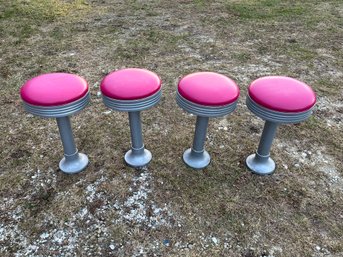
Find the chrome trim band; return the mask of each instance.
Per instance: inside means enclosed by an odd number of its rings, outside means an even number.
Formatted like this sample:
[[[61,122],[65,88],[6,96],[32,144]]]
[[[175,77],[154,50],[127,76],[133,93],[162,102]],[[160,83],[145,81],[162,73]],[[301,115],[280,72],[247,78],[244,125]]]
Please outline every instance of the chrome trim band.
[[[148,97],[142,99],[132,100],[120,100],[111,98],[104,95],[103,96],[103,101],[106,106],[111,109],[119,111],[130,112],[140,111],[148,109],[152,107],[157,104],[160,100],[161,96],[161,90],[159,90],[159,91],[152,95]]]
[[[69,116],[78,112],[85,108],[90,101],[90,95],[88,91],[87,94],[81,98],[73,102],[64,105],[54,106],[43,106],[33,105],[23,101],[24,107],[26,111],[34,115],[43,117],[52,118],[64,117]]]
[[[236,109],[237,104],[237,100],[231,104],[219,106],[207,106],[194,103],[186,99],[177,92],[176,99],[177,102],[180,107],[186,111],[193,114],[198,116],[209,117],[221,117],[226,115],[232,112]]]
[[[294,113],[286,112],[280,112],[268,109],[258,104],[250,98],[249,94],[246,99],[246,103],[249,110],[257,116],[263,119],[263,120],[267,120],[272,122],[283,123],[297,123],[305,120],[311,116],[313,107],[307,111]]]

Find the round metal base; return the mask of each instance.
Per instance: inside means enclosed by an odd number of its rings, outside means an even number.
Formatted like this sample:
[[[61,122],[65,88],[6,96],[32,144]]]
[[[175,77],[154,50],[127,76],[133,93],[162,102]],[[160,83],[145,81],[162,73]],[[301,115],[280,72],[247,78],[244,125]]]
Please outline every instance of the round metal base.
[[[81,153],[77,153],[77,157],[76,155],[75,158],[68,158],[67,160],[65,156],[59,163],[59,169],[60,167],[61,171],[67,174],[73,174],[78,173],[85,169],[89,162],[88,158],[85,154]]]
[[[269,157],[265,157],[259,158],[260,157],[256,154],[251,154],[253,155],[248,156],[246,160],[246,164],[249,169],[254,173],[258,175],[269,175],[273,173],[274,173],[275,169],[276,166],[274,161]]]
[[[146,165],[151,161],[152,157],[151,151],[144,149],[144,151],[134,151],[130,150],[126,153],[124,158],[126,163],[130,166],[133,167],[137,168],[142,167]]]
[[[183,155],[183,161],[190,167],[196,169],[202,169],[209,165],[210,161],[210,156],[206,150],[205,150],[202,152],[195,152],[190,148],[186,150]]]

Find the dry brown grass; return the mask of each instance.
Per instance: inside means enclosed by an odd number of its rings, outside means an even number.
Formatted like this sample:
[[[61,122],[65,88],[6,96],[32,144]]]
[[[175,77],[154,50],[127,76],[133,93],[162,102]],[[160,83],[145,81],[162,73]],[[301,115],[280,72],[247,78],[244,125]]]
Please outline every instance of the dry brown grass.
[[[271,0],[216,1],[210,4],[206,1],[59,1],[0,1],[0,128],[2,132],[0,160],[0,250],[1,256],[87,256],[343,256],[343,188],[342,139],[343,63],[342,34],[343,6],[340,0],[323,1],[309,0],[300,2]],[[300,125],[288,125],[280,128],[272,150],[273,157],[278,165],[276,173],[268,177],[259,177],[251,174],[244,166],[244,158],[256,148],[263,123],[249,112],[244,104],[247,85],[255,78],[271,74],[278,74],[296,77],[312,85],[318,96],[318,105],[312,118]],[[90,86],[93,101],[84,111],[72,118],[74,132],[79,150],[88,154],[91,161],[86,171],[74,176],[66,176],[59,171],[57,165],[62,152],[55,120],[33,117],[24,112],[17,92],[24,81],[39,74],[53,71],[64,71],[76,73],[86,78]],[[193,171],[182,164],[181,153],[191,144],[195,119],[178,108],[175,102],[175,89],[179,77],[191,72],[203,70],[217,71],[231,77],[240,85],[242,95],[237,109],[231,116],[211,120],[206,147],[212,157],[212,164],[203,171]],[[142,114],[145,144],[152,151],[154,158],[147,170],[134,170],[124,165],[123,156],[129,145],[129,135],[127,113],[108,112],[98,95],[100,79],[109,72],[124,67],[142,67],[155,71],[163,79],[163,98],[158,106]],[[143,221],[136,216],[129,218],[131,211],[139,210],[141,204],[143,212]],[[127,202],[137,194],[137,206]]]

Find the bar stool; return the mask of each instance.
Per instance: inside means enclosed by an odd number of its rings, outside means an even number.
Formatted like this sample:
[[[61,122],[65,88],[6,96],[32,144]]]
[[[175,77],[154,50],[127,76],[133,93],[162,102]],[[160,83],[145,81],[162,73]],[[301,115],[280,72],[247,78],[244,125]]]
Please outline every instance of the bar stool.
[[[253,154],[247,157],[246,162],[247,167],[254,173],[260,175],[265,175],[272,174],[275,170],[275,163],[270,156],[270,149],[279,124],[294,123],[298,123],[305,120],[311,115],[313,106],[315,105],[316,99],[315,93],[313,91],[308,85],[293,78],[278,76],[266,76],[258,79],[252,82],[248,89],[248,95],[246,99],[246,103],[249,110],[259,117],[266,121],[264,127],[258,148],[255,154]]]
[[[184,162],[190,167],[196,169],[201,169],[206,167],[210,162],[210,156],[204,148],[209,118],[212,117],[220,117],[229,114],[235,110],[240,91],[238,87],[234,81],[223,75],[212,72],[197,72],[186,76],[181,79],[178,85],[178,90],[176,98],[178,105],[186,111],[192,114],[197,115],[195,133],[192,147],[186,150],[183,155]]]
[[[154,73],[145,69],[129,68],[112,72],[102,80],[100,87],[103,97],[104,104],[111,109],[115,110],[128,112],[131,136],[131,149],[126,153],[124,158],[127,164],[130,166],[138,168],[146,165],[152,160],[152,153],[144,148],[142,133],[140,115],[140,111],[148,109],[152,107],[158,103],[161,97],[161,79]]]
[[[59,165],[60,168],[64,173],[71,174],[77,173],[83,170],[88,164],[88,158],[84,153],[79,153],[75,145],[70,122],[69,116],[82,110],[89,103],[90,99],[87,82],[82,78],[76,75],[65,73],[50,73],[38,76],[27,81],[21,88],[20,93],[24,104],[24,108],[30,113],[37,116],[52,118],[56,118],[64,150],[64,156]]]

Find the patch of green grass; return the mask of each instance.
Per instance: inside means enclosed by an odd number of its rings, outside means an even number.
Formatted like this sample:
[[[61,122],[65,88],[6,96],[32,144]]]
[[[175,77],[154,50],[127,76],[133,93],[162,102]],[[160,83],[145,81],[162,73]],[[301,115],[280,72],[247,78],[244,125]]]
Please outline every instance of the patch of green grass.
[[[317,55],[317,54],[315,51],[308,48],[299,44],[292,44],[288,46],[286,50],[287,51],[287,55],[292,57],[301,61],[314,59]]]
[[[324,95],[336,95],[337,93],[337,83],[335,82],[333,82],[328,79],[321,78],[317,81],[315,86],[317,91]]]
[[[58,17],[64,17],[70,14],[76,10],[81,10],[87,8],[88,4],[83,0],[76,0],[68,2],[61,1],[57,0],[33,0],[31,1],[13,0],[10,5],[7,5],[2,13],[0,13],[0,19],[25,18],[29,18],[38,22],[44,20],[53,20]]]
[[[251,60],[251,55],[249,53],[245,52],[236,52],[238,53],[233,53],[232,56],[232,58],[240,62],[246,62],[250,60]]]
[[[0,36],[4,38],[10,36],[17,38],[14,44],[21,44],[28,38],[39,32],[38,28],[43,25],[54,21],[59,18],[70,19],[74,19],[85,13],[90,8],[85,0],[75,0],[67,2],[56,0],[33,0],[31,1],[15,0],[14,1],[0,2]]]
[[[206,6],[207,1],[203,0],[193,0],[193,3],[198,7],[202,9]]]
[[[187,34],[176,35],[170,32],[162,30],[156,29],[149,29],[143,31],[137,36],[129,39],[124,43],[119,45],[114,53],[116,57],[119,57],[123,59],[128,59],[132,60],[145,58],[145,56],[149,55],[158,48],[163,49],[163,53],[169,53],[173,52],[177,50],[180,43],[187,39]]]
[[[283,19],[287,19],[287,20],[304,15],[307,10],[303,4],[299,3],[293,2],[293,4],[285,3],[285,1],[277,0],[265,0],[261,1],[243,1],[232,3],[227,3],[226,8],[228,12],[242,19],[261,20]]]

